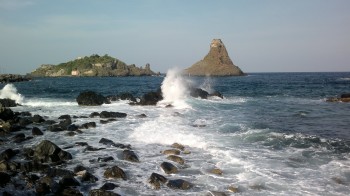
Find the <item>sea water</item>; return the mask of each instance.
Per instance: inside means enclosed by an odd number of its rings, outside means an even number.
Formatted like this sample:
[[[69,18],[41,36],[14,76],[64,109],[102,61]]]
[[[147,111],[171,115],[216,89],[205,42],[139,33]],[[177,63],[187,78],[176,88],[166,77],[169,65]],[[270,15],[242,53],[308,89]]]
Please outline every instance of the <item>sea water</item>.
[[[97,142],[103,137],[124,144],[131,144],[132,148],[139,157],[140,163],[123,162],[121,149],[110,147],[104,150],[91,152],[83,152],[83,146],[66,149],[74,156],[67,169],[73,169],[78,163],[91,168],[99,180],[95,184],[79,187],[86,196],[89,189],[98,188],[107,181],[103,176],[104,168],[99,167],[94,160],[98,157],[114,156],[116,164],[127,172],[128,180],[114,182],[121,186],[112,191],[123,195],[205,195],[209,190],[229,193],[227,188],[236,187],[240,195],[350,195],[350,103],[330,103],[325,101],[327,97],[334,97],[350,91],[350,73],[253,73],[243,77],[184,77],[171,70],[166,77],[101,77],[81,78],[77,77],[59,78],[40,78],[27,82],[10,85],[1,84],[0,98],[13,98],[22,105],[12,109],[16,111],[27,111],[55,120],[60,116],[66,114],[73,116],[88,116],[93,112],[109,111],[124,112],[128,114],[127,118],[104,124],[99,123],[100,118],[74,118],[74,123],[78,125],[92,121],[97,122],[97,127],[86,130],[74,136],[66,136],[64,132],[55,132],[45,131],[44,135],[36,137],[21,144],[27,147],[32,147],[44,139],[48,139],[62,148],[83,141],[94,147],[107,147]],[[138,97],[149,91],[155,91],[160,88],[163,92],[165,99],[156,106],[131,106],[128,101],[118,101],[100,106],[79,106],[75,100],[78,94],[85,90],[93,90],[106,96],[129,92]],[[175,142],[183,144],[190,153],[181,155],[185,161],[185,165],[179,165],[179,174],[165,175],[159,166],[168,159],[159,152],[168,148]],[[194,185],[189,191],[173,190],[164,186],[159,190],[153,190],[146,181],[153,172],[159,173],[170,179],[185,179]],[[212,97],[207,100],[189,97],[188,86],[195,86],[211,92],[220,91],[225,98]],[[214,167],[222,170],[222,175],[215,175],[210,172]],[[147,118],[139,118],[138,114],[146,114]],[[1,151],[9,146],[0,146]],[[169,103],[174,107],[166,107]]]

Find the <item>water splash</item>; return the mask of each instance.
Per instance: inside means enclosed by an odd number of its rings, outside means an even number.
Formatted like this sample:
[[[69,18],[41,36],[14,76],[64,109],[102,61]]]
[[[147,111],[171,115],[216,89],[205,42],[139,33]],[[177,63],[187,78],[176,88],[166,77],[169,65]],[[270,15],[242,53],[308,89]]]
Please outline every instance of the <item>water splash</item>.
[[[184,108],[188,108],[189,106],[190,105],[186,104],[185,100],[188,94],[188,90],[187,85],[190,81],[187,81],[182,77],[181,72],[179,69],[175,68],[168,70],[168,71],[162,83],[161,88],[163,95],[163,100],[158,104],[162,106],[171,104],[173,106],[180,109]]]
[[[3,89],[0,90],[0,98],[5,99],[3,98],[7,98],[9,99],[16,100],[14,101],[18,104],[22,104],[22,103],[24,99],[24,97],[16,91],[18,90],[16,88],[13,84],[8,84],[4,86]]]

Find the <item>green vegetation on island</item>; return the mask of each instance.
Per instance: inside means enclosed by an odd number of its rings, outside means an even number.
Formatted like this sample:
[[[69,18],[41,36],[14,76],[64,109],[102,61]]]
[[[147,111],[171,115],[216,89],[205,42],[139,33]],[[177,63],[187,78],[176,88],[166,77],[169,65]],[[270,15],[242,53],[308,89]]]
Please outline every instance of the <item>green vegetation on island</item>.
[[[144,68],[135,66],[134,64],[128,65],[122,61],[116,58],[112,57],[108,55],[100,56],[96,54],[90,55],[92,56],[79,57],[76,59],[65,63],[61,63],[57,65],[44,64],[29,74],[30,76],[35,77],[48,77],[71,76],[146,76],[155,75],[156,73],[151,70],[149,64],[146,64]]]

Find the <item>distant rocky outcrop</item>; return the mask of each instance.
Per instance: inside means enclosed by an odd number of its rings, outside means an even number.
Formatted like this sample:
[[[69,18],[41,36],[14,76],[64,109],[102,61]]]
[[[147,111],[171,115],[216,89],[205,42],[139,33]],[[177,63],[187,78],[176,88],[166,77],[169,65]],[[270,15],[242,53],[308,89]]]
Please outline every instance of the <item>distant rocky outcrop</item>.
[[[196,63],[190,67],[184,70],[184,74],[186,74],[194,76],[242,76],[246,74],[241,70],[238,66],[234,65],[228,54],[228,53],[221,39],[213,39],[210,46],[210,50],[208,54],[204,57],[204,59]]]
[[[326,101],[329,102],[350,102],[350,93],[344,93],[343,95],[342,93],[340,97],[335,97],[327,98]]]
[[[35,77],[49,77],[72,76],[146,76],[155,75],[158,74],[152,71],[149,64],[146,64],[145,67],[138,67],[134,64],[128,65],[122,61],[116,58],[112,57],[108,55],[100,56],[94,53],[94,55],[83,57],[79,57],[74,60],[56,65],[46,64],[42,65],[28,75]]]

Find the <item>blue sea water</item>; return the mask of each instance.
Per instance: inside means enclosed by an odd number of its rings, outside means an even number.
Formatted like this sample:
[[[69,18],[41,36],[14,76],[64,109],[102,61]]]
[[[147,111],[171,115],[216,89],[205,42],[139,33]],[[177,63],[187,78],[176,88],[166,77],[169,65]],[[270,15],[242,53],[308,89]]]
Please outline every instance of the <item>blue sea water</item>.
[[[129,117],[107,124],[99,124],[99,119],[79,118],[73,123],[80,124],[94,120],[98,125],[95,129],[87,130],[73,137],[68,137],[61,133],[46,132],[42,138],[36,138],[23,145],[30,147],[36,144],[44,138],[55,141],[59,146],[66,146],[78,141],[86,141],[93,146],[99,146],[98,141],[102,136],[123,143],[129,143],[140,157],[141,163],[130,164],[120,160],[120,150],[111,148],[106,151],[85,153],[80,148],[68,149],[74,156],[72,165],[80,163],[93,168],[100,181],[89,188],[97,188],[103,184],[103,169],[97,167],[90,160],[98,156],[111,155],[115,156],[115,163],[125,169],[130,179],[126,182],[118,182],[121,186],[113,191],[125,195],[205,195],[209,190],[229,193],[229,187],[236,187],[242,195],[349,195],[350,188],[350,103],[334,103],[326,102],[326,98],[350,92],[350,73],[253,73],[243,77],[174,77],[178,82],[192,85],[208,91],[220,91],[225,99],[215,98],[204,100],[187,96],[186,90],[182,91],[186,86],[170,82],[165,88],[174,88],[175,92],[170,96],[174,102],[174,108],[167,108],[161,105],[153,106],[130,106],[127,101],[118,101],[100,106],[88,107],[78,106],[75,99],[79,93],[85,90],[93,90],[106,96],[129,92],[137,96],[159,89],[166,77],[111,77],[81,78],[77,77],[57,78],[38,78],[29,82],[13,84],[23,98],[22,105],[13,109],[17,111],[27,111],[44,116],[48,119],[54,119],[65,114],[81,116],[88,116],[91,112],[107,110],[127,113]],[[173,142],[183,143],[191,153],[180,155],[187,161],[184,166],[178,165],[180,172],[174,175],[165,175],[159,166],[162,161],[166,161],[166,157],[159,152],[168,148]],[[146,180],[153,171],[172,179],[185,179],[193,183],[194,187],[187,191],[172,190],[165,186],[160,190],[152,190]],[[208,172],[213,168],[220,168],[224,173],[218,176]],[[136,116],[143,113],[148,117],[141,119]]]

